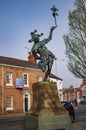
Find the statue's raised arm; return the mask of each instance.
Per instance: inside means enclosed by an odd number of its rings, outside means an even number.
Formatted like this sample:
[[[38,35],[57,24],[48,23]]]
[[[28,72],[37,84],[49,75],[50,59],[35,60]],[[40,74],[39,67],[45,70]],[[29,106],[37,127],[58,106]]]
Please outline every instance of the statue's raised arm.
[[[53,30],[58,26],[52,26],[50,29],[49,37],[43,40],[46,41],[42,43],[47,44],[51,39],[52,41]]]

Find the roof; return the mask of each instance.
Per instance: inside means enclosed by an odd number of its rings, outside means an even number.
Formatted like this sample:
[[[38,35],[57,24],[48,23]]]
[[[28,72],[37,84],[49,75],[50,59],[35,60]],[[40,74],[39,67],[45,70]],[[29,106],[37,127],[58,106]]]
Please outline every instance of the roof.
[[[9,57],[1,56],[0,57],[0,64],[3,65],[9,65],[21,67],[25,67],[30,68],[39,69],[37,64],[35,63],[30,62],[27,60],[28,61],[19,59]],[[62,79],[58,77],[53,74],[50,74],[50,77],[56,79],[62,80]]]
[[[21,67],[25,67],[30,68],[39,69],[37,64],[36,63],[32,63],[27,60],[27,61],[19,59],[13,58],[8,57],[0,56],[0,64],[9,65],[17,66]]]
[[[56,79],[57,79],[64,81],[62,79],[53,74],[50,74],[50,77]]]
[[[70,88],[66,90],[62,93],[74,92],[74,88],[70,89]]]

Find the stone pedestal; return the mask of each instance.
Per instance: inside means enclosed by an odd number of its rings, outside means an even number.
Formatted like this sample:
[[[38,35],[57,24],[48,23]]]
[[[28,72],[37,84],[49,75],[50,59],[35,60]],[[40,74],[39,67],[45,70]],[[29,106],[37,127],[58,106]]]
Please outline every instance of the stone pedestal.
[[[73,130],[72,124],[68,113],[63,107],[59,100],[56,84],[57,83],[45,82],[36,82],[38,83],[34,83],[32,87],[33,91],[33,104],[29,112],[27,112],[25,117],[24,126],[23,130]]]

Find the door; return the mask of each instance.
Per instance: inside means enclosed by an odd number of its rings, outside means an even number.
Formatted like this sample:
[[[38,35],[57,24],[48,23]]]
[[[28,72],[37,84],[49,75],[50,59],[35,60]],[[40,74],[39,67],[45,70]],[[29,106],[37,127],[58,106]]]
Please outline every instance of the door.
[[[25,95],[25,112],[29,111],[28,110],[28,95]]]
[[[23,95],[23,111],[26,112],[30,110],[30,93],[28,92],[24,92]]]

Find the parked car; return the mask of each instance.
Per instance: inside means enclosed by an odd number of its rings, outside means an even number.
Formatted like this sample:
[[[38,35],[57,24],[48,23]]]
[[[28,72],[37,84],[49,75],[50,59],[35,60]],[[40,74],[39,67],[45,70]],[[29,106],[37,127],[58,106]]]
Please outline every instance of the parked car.
[[[86,100],[82,100],[81,99],[80,104],[85,105],[86,105]]]
[[[75,118],[75,112],[73,107],[71,103],[67,101],[61,101],[61,102],[63,106],[69,113],[72,123],[74,122]]]

